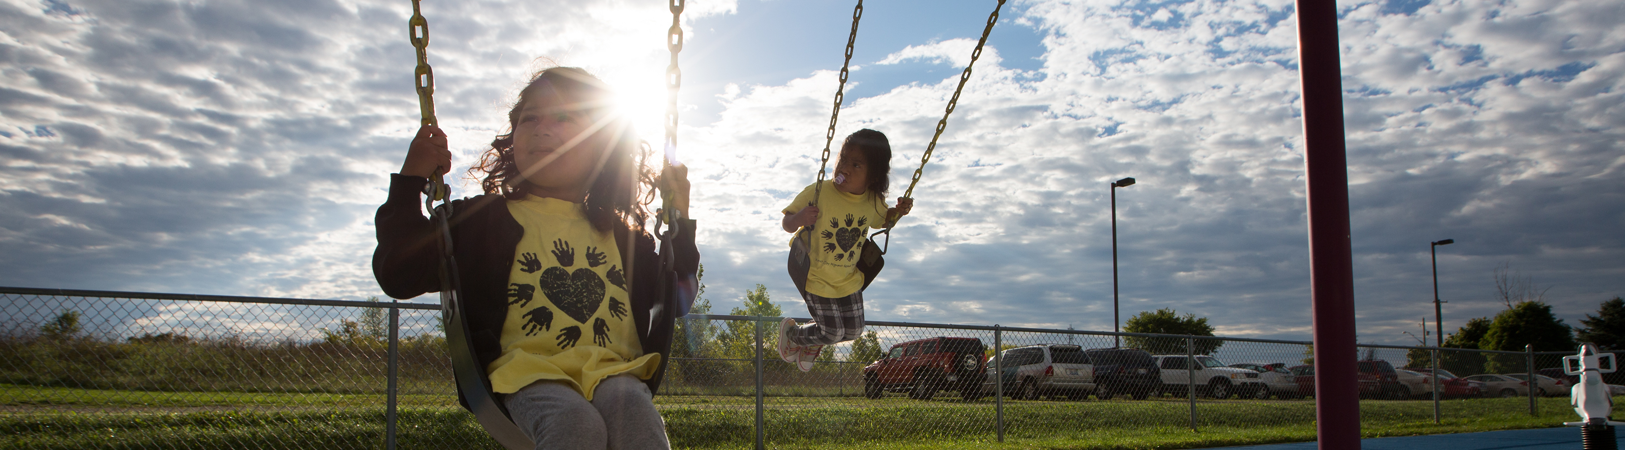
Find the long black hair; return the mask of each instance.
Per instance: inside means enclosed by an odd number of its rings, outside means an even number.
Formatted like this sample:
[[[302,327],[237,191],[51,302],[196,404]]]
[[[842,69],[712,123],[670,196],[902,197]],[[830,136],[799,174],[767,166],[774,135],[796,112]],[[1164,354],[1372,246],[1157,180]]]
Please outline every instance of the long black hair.
[[[888,138],[881,132],[865,128],[853,133],[845,138],[841,147],[841,154],[854,147],[863,153],[867,166],[867,190],[883,201],[887,196],[889,185],[890,161],[892,154]]]

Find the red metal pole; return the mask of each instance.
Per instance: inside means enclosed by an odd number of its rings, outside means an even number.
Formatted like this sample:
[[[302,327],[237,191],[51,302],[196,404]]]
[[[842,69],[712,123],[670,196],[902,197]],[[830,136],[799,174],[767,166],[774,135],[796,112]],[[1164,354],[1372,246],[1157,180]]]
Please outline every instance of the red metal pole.
[[[1355,321],[1346,162],[1342,111],[1336,0],[1297,0],[1300,68],[1306,148],[1306,174],[1311,270],[1311,279],[1318,443],[1321,450],[1360,449],[1360,422],[1356,374]]]

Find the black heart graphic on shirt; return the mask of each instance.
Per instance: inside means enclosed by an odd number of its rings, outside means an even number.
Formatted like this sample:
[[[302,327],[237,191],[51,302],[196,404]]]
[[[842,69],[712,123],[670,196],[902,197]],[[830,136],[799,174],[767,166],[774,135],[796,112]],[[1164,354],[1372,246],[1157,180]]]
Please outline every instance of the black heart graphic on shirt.
[[[849,251],[860,241],[864,233],[858,228],[840,228],[836,230],[836,240],[842,251]]]
[[[579,268],[572,272],[560,267],[552,267],[543,271],[538,283],[543,289],[546,296],[559,310],[579,323],[586,323],[599,308],[605,295],[605,285],[602,279],[592,270],[585,268]]]

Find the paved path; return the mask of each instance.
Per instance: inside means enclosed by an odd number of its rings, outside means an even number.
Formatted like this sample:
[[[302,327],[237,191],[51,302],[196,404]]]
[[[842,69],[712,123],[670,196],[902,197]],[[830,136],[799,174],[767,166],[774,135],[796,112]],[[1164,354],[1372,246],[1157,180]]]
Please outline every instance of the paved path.
[[[1580,429],[1573,427],[1556,428],[1419,436],[1362,439],[1360,447],[1364,450],[1406,450],[1411,449],[1446,450],[1578,450],[1583,448],[1580,438]],[[1314,442],[1238,447],[1226,447],[1226,449],[1270,450],[1314,450],[1318,445]],[[1616,427],[1616,439],[1620,438],[1622,429]],[[1625,448],[1625,439],[1621,439],[1620,448]]]

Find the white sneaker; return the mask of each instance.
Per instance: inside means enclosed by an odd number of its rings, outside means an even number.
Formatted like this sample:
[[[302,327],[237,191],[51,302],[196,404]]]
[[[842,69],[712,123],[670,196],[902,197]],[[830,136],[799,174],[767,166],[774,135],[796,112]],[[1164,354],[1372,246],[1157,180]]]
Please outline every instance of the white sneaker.
[[[797,364],[799,369],[804,372],[810,371],[823,348],[820,344],[813,346],[809,346],[801,347],[798,356]]]
[[[799,364],[798,356],[803,352],[801,347],[791,345],[788,335],[789,331],[797,326],[796,322],[790,318],[785,318],[780,324],[777,336],[777,350],[782,359],[787,362],[793,364]]]

